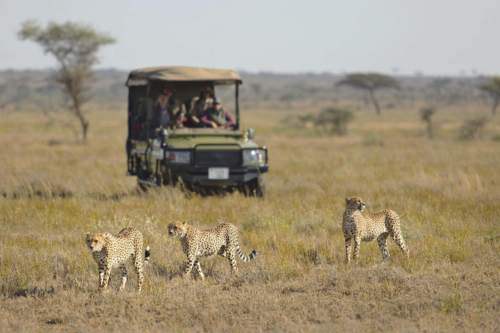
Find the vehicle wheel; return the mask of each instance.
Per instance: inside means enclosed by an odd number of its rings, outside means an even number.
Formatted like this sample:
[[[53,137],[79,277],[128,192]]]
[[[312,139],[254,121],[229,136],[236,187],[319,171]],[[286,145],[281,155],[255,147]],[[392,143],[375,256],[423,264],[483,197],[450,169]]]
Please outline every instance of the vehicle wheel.
[[[141,182],[139,178],[137,179],[138,181],[137,180],[138,189],[143,193],[147,193],[149,189],[149,185],[148,187],[145,183]]]
[[[150,174],[145,170],[143,169],[139,169],[138,171],[137,180],[138,188],[143,192],[148,192],[152,185],[150,182],[151,182],[150,178]]]
[[[265,186],[262,177],[258,177],[250,181],[246,184],[245,184],[243,193],[247,196],[252,197],[258,197],[260,198],[264,197],[265,193]]]

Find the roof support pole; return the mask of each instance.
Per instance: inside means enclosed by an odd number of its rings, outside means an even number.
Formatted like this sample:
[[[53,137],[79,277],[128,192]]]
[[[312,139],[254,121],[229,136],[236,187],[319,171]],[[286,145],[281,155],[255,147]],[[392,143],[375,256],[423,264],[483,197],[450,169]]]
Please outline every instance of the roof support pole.
[[[239,85],[241,85],[237,82],[235,85],[235,104],[236,122],[236,130],[239,130],[240,119],[239,100]]]

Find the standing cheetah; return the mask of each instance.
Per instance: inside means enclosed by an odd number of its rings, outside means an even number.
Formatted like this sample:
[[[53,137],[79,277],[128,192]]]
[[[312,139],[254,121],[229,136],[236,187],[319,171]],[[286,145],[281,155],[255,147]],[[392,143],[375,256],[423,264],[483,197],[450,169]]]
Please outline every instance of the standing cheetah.
[[[371,241],[376,238],[383,258],[384,260],[388,259],[390,255],[387,245],[387,239],[389,235],[404,253],[409,257],[409,251],[401,232],[400,223],[400,219],[397,213],[390,209],[386,209],[380,212],[364,214],[362,213],[366,205],[361,198],[357,197],[346,198],[346,208],[343,217],[343,230],[345,241],[345,262],[349,263],[351,259],[351,250],[353,240],[354,242],[354,252],[353,257],[355,260],[358,258],[361,241]]]
[[[222,223],[210,230],[201,230],[186,223],[168,224],[168,230],[169,236],[179,238],[181,242],[183,250],[187,257],[187,261],[185,271],[185,276],[189,275],[194,267],[203,281],[204,277],[199,260],[200,257],[211,256],[216,254],[228,258],[233,273],[237,273],[236,258],[237,254],[242,261],[246,262],[255,258],[257,253],[254,249],[249,256],[244,255],[240,248],[238,237],[238,229],[233,225],[229,223]]]
[[[150,256],[150,251],[148,246],[143,253],[143,236],[141,232],[132,227],[122,229],[116,236],[109,233],[97,233],[92,235],[87,232],[86,239],[87,245],[91,251],[95,261],[97,262],[99,271],[99,290],[103,291],[107,289],[112,268],[117,266],[121,269],[122,275],[122,281],[119,291],[123,290],[127,281],[127,270],[125,264],[131,257],[134,262],[135,270],[138,276],[138,284],[137,288],[140,293],[144,279],[143,270],[143,262],[148,263]]]

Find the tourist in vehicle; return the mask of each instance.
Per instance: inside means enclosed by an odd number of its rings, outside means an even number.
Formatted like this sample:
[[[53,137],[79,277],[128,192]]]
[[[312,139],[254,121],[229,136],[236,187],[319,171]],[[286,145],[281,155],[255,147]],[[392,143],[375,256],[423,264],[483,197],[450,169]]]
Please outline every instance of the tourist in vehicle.
[[[170,106],[169,111],[172,116],[172,120],[170,125],[171,127],[180,128],[185,127],[187,122],[188,116],[186,109],[185,104],[179,101],[175,100]]]
[[[235,122],[232,116],[224,110],[222,106],[220,101],[214,98],[212,106],[205,111],[200,121],[207,127],[212,128],[234,128]]]
[[[208,87],[201,91],[199,96],[194,98],[191,104],[191,107],[186,117],[185,122],[186,127],[204,127],[204,124],[200,121],[206,111],[207,105],[213,97],[213,91]]]
[[[170,124],[173,118],[171,111],[171,98],[173,94],[172,90],[168,88],[164,88],[158,97],[154,107],[155,113],[154,111],[153,126],[155,128],[162,127],[167,128]]]

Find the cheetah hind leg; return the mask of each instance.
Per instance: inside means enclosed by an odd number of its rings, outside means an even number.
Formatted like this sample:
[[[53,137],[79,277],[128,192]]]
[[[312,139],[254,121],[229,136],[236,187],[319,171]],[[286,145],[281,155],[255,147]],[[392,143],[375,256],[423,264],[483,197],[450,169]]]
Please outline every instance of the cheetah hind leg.
[[[238,272],[236,260],[236,254],[234,250],[230,251],[228,251],[226,252],[228,260],[230,264],[231,268],[233,274],[237,274]]]
[[[392,237],[395,242],[401,250],[406,256],[408,259],[409,257],[409,250],[402,235],[400,230],[397,232],[393,233]]]
[[[136,255],[134,258],[134,263],[135,271],[137,275],[138,279],[137,290],[139,293],[142,291],[142,287],[144,282],[143,263],[144,259],[142,257],[142,252],[141,250],[141,255]]]
[[[398,219],[396,223],[389,225],[389,232],[391,236],[391,237],[397,245],[406,256],[408,259],[409,257],[409,250],[403,237],[400,226],[399,221]]]

